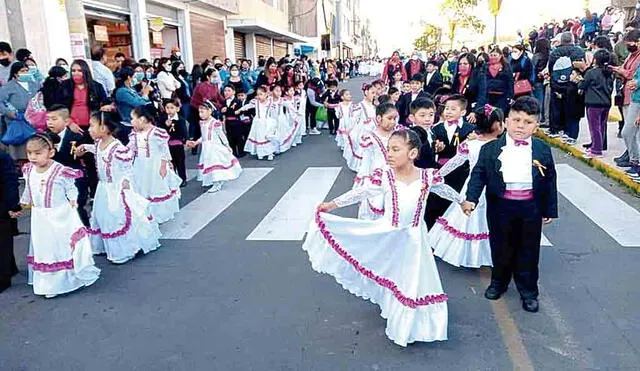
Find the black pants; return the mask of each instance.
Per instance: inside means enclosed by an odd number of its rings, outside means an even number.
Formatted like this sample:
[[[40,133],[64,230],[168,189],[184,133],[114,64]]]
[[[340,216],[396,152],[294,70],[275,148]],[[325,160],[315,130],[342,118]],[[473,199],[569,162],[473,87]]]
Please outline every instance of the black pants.
[[[183,145],[174,145],[169,147],[169,149],[172,159],[171,161],[179,176],[183,181],[187,181],[185,158],[185,151]]]
[[[85,167],[86,176],[88,188],[88,193],[87,197],[94,197],[97,189],[98,181],[97,169],[95,155],[91,153],[87,153],[82,157],[82,161]],[[85,143],[93,143],[93,139],[90,137],[88,129],[85,129],[83,135]],[[127,135],[127,143],[128,141],[128,133]]]
[[[551,91],[550,100],[550,111],[549,118],[550,132],[554,134],[564,130],[567,116],[568,112],[565,101],[556,97],[555,92]]]
[[[243,143],[247,144],[246,143],[247,139],[249,136],[251,129],[252,125],[252,121],[242,121],[241,123],[243,138]],[[244,146],[242,149],[241,156],[245,156],[246,152],[244,152]]]
[[[335,109],[329,109],[327,113],[328,119],[329,130],[331,134],[335,134],[337,131],[339,127],[339,120],[336,115]]]
[[[239,157],[244,151],[245,142],[244,129],[240,121],[231,120],[226,122],[226,131],[230,146],[235,157]]]
[[[13,249],[13,239],[14,237],[12,223],[12,219],[7,215],[2,215],[0,218],[0,287],[7,286],[11,283],[11,277],[18,272]]]
[[[199,123],[200,119],[199,118],[199,111],[197,108],[191,107],[188,117],[186,118],[189,124],[189,138],[192,140],[198,140],[201,136],[201,131]]]
[[[315,129],[317,124],[316,118],[316,114],[318,110],[318,107],[314,106],[308,102],[307,101],[305,113],[306,115],[306,121],[308,125],[307,129]]]
[[[539,274],[538,269],[542,223],[542,218],[535,201],[516,201],[500,199],[487,199],[487,217],[490,235],[490,241],[493,266],[492,270],[491,285],[504,290],[509,285],[512,276],[522,299],[536,299],[538,295],[538,280]]]

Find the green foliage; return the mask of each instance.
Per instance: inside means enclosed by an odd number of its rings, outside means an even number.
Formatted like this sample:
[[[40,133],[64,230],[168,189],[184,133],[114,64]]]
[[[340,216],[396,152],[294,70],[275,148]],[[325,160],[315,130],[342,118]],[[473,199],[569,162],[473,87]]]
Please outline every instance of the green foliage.
[[[447,17],[449,22],[449,31],[448,36],[452,47],[455,39],[456,31],[460,28],[472,30],[478,33],[483,33],[486,26],[478,17],[472,14],[473,11],[478,4],[478,0],[444,0],[440,7],[441,14]]]
[[[431,24],[425,26],[424,31],[421,36],[414,40],[414,47],[418,50],[425,51],[429,53],[436,51],[440,46],[442,34],[442,30],[441,28]]]

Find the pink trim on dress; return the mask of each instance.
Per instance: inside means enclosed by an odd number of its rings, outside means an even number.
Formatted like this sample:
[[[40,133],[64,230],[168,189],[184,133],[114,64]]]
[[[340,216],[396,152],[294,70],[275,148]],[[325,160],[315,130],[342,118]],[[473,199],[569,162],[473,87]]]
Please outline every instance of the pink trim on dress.
[[[359,273],[372,280],[379,285],[391,291],[396,299],[403,305],[414,309],[420,306],[425,306],[433,304],[446,302],[448,298],[447,294],[428,295],[418,298],[410,298],[403,294],[395,283],[389,279],[377,275],[370,270],[362,266],[359,261],[354,258],[345,250],[344,250],[327,229],[325,224],[321,217],[320,212],[316,212],[315,221],[321,234],[325,240],[336,253],[350,264]]]
[[[42,272],[49,273],[61,271],[66,270],[70,270],[74,269],[74,263],[73,258],[67,261],[63,261],[51,263],[42,263],[36,262],[34,256],[27,256],[26,260],[28,265],[30,265],[32,270]],[[73,253],[77,244],[80,240],[87,237],[89,232],[86,227],[81,227],[71,235],[70,242],[70,248]]]
[[[94,235],[100,235],[101,238],[106,239],[111,239],[120,237],[128,233],[132,223],[132,215],[130,207],[126,201],[124,190],[121,193],[121,198],[123,206],[125,210],[125,222],[124,226],[120,229],[116,231],[109,233],[103,233],[100,228],[94,229],[90,229],[89,232]]]
[[[44,199],[44,208],[51,208],[51,203],[53,191],[53,187],[55,179],[63,168],[63,166],[59,164],[54,164],[55,168],[52,171],[46,182],[45,188]]]
[[[296,131],[299,125],[297,121],[294,121],[294,126],[290,134],[283,140],[282,144],[286,144],[292,138]]]
[[[152,203],[157,203],[166,201],[174,197],[178,192],[177,188],[176,190],[172,190],[167,194],[163,196],[156,197],[152,197],[150,196],[146,199]]]
[[[200,164],[196,167],[204,173],[202,174],[208,174],[216,170],[226,170],[230,169],[236,165],[237,165],[239,161],[234,157],[231,161],[231,162],[228,166],[222,165],[215,165],[205,168],[204,169],[204,165]]]
[[[436,222],[441,225],[444,230],[452,235],[457,238],[469,241],[475,241],[486,240],[490,237],[489,233],[472,234],[460,231],[449,224],[447,220],[443,217],[439,217]]]
[[[467,142],[466,141],[461,143],[460,143],[458,147],[458,152],[462,154],[468,154],[469,152],[469,150]]]
[[[395,177],[392,170],[387,170],[387,174],[390,185],[392,196],[392,227],[398,227],[399,223],[399,216],[398,197],[395,179]]]
[[[260,142],[255,140],[251,138],[247,138],[248,141],[256,145],[265,145],[269,143],[271,142],[268,140]]]
[[[367,205],[371,212],[372,212],[377,215],[383,215],[384,213],[384,208],[381,208],[379,209],[373,206],[367,198]]]
[[[348,136],[347,137],[348,141],[351,151],[353,157],[359,160],[362,160],[362,156],[356,154],[354,147],[354,144],[350,135]]]
[[[418,200],[416,211],[415,210],[412,226],[415,227],[419,226],[422,216],[423,204],[430,188],[428,180],[427,171],[423,170],[421,173],[422,184],[421,193]]]
[[[385,161],[386,161],[388,157],[388,153],[387,149],[382,142],[382,141],[374,131],[372,134],[373,139],[375,140],[383,154]]]

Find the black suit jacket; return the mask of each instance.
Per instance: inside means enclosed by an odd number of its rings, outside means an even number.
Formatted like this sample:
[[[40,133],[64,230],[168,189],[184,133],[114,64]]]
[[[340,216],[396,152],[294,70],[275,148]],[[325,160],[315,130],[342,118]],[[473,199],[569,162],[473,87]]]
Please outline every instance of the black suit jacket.
[[[71,152],[72,142],[75,142],[76,146],[83,144],[94,144],[87,137],[73,132],[69,129],[66,129],[63,136],[60,139],[60,149],[56,151],[56,153],[53,159],[63,165],[69,167],[76,169],[79,169],[86,173],[80,156],[75,158]]]
[[[414,126],[410,129],[417,133],[421,140],[422,144],[419,151],[419,156],[414,162],[416,167],[425,169],[428,168],[437,168],[437,163],[435,159],[435,152],[433,148],[433,143],[428,142],[428,136],[427,131],[422,127],[418,126]]]
[[[434,144],[437,139],[445,144],[444,150],[438,153],[439,161],[442,159],[452,159],[458,152],[455,134],[450,141],[445,127],[446,123],[442,122],[432,128]],[[459,167],[446,176],[445,177],[445,182],[456,190],[460,192],[469,174],[470,168],[467,161],[465,164]],[[463,125],[456,128],[456,133],[458,133],[458,144],[463,142],[474,129],[474,126],[463,120]],[[438,168],[442,166],[439,163]]]
[[[18,175],[15,163],[11,157],[4,151],[0,150],[0,218],[8,218],[8,211],[17,211],[21,210],[20,204]]]
[[[425,74],[425,80],[424,91],[428,94],[430,99],[433,99],[435,93],[438,89],[442,87],[443,83],[442,74],[438,71],[436,71],[431,79],[427,85],[427,74]]]
[[[471,174],[466,194],[466,199],[477,204],[482,192],[486,188],[486,196],[488,203],[494,202],[504,194],[506,187],[501,170],[501,162],[498,158],[502,151],[502,147],[506,145],[506,134],[500,138],[484,145],[480,152],[478,161]],[[545,167],[543,176],[537,167],[531,164],[534,196],[542,217],[549,218],[557,218],[557,196],[556,171],[550,147],[540,139],[533,137],[532,142],[532,159],[537,161]]]
[[[409,92],[402,95],[396,104],[396,108],[398,109],[399,117],[399,123],[406,126],[409,126],[409,123],[407,121],[410,114],[411,105],[412,101],[411,98],[412,96],[410,92]],[[417,95],[416,99],[423,98],[430,98],[428,94],[422,89]]]

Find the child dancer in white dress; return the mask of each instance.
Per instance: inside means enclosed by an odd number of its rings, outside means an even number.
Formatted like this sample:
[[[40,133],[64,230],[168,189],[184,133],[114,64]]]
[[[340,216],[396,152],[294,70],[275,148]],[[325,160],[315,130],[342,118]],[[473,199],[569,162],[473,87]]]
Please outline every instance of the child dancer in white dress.
[[[99,278],[100,270],[95,267],[92,254],[89,231],[82,223],[76,210],[78,193],[75,183],[75,179],[82,177],[82,171],[66,167],[52,160],[55,153],[54,141],[45,134],[37,134],[25,144],[29,161],[23,168],[25,187],[21,200],[24,208],[31,208],[31,237],[27,260],[29,271],[29,282],[32,286],[35,294],[51,298],[57,295],[67,293],[92,284]]]
[[[341,103],[335,108],[336,116],[340,121],[339,129],[337,131],[336,140],[338,147],[344,151],[345,145],[348,141],[347,138],[352,127],[353,119],[353,105],[351,99],[351,92],[345,89],[343,89],[338,93],[341,98]]]
[[[364,93],[364,98],[362,102],[358,104],[354,111],[353,126],[348,136],[343,155],[349,168],[353,171],[358,171],[362,157],[361,149],[358,145],[362,136],[367,134],[375,129],[376,125],[375,120],[375,106],[373,102],[377,89],[372,85],[368,84],[364,84],[362,88]]]
[[[359,145],[362,151],[362,160],[356,177],[354,180],[354,188],[364,186],[370,178],[380,176],[379,171],[387,165],[387,149],[389,139],[394,130],[398,117],[398,112],[394,104],[388,103],[380,104],[376,109],[376,119],[379,124],[375,130],[366,135],[361,138]],[[380,194],[379,196],[370,198],[360,203],[358,213],[358,219],[373,220],[378,219],[383,216],[384,212],[383,204],[385,198]]]
[[[134,108],[131,113],[131,122],[134,129],[129,136],[130,140],[127,146],[132,150],[135,156],[133,164],[134,186],[136,192],[147,199],[150,203],[150,213],[158,224],[170,221],[179,210],[180,188],[182,180],[174,171],[171,164],[171,156],[168,145],[169,135],[164,129],[155,126],[153,117],[144,106]]]
[[[302,137],[306,135],[306,110],[307,94],[304,88],[304,83],[305,82],[301,81],[297,83],[295,91],[295,100],[298,120],[299,126],[298,131],[295,137],[295,142],[298,144],[302,143]]]
[[[92,247],[94,254],[106,254],[109,261],[116,264],[122,264],[132,259],[140,251],[147,253],[157,249],[160,245],[159,240],[161,233],[149,210],[149,201],[134,191],[133,178],[133,162],[135,155],[131,150],[114,137],[120,124],[109,118],[107,114],[97,113],[91,117],[89,131],[96,144],[79,146],[77,151],[80,156],[87,152],[95,153],[99,181],[94,200],[91,221]]]
[[[295,95],[295,88],[292,86],[284,88],[285,94],[283,98],[284,105],[286,112],[286,116],[292,129],[291,130],[291,146],[294,147],[302,143],[302,135],[304,127],[302,121],[304,120],[304,116],[300,116],[298,104],[299,104],[297,97]]]
[[[205,101],[199,106],[200,123],[202,135],[197,141],[187,141],[187,148],[194,148],[201,144],[202,146],[198,168],[198,175],[197,179],[202,182],[203,187],[212,187],[207,191],[211,193],[220,191],[224,182],[227,181],[237,179],[241,173],[242,169],[237,158],[233,156],[233,152],[229,145],[228,139],[223,131],[224,124],[212,116],[214,109],[214,105],[209,101]]]
[[[276,134],[277,126],[277,122],[268,115],[271,108],[271,101],[267,96],[267,92],[265,87],[261,86],[256,88],[256,98],[238,110],[236,114],[255,108],[255,116],[245,146],[245,151],[253,155],[257,155],[258,159],[265,159],[272,161],[275,153],[278,148],[278,143]]]
[[[331,202],[320,205],[302,248],[307,251],[314,270],[332,275],[345,289],[380,306],[381,316],[387,320],[386,335],[397,344],[403,346],[416,341],[434,341],[447,339],[447,296],[443,291],[422,215],[426,206],[426,198],[431,190],[451,200],[460,201],[460,195],[444,183],[435,169],[418,169],[413,164],[420,147],[420,139],[413,131],[398,131],[393,133],[389,141],[389,168],[383,169],[379,177],[371,179],[367,186],[354,189]],[[385,213],[382,218],[374,221],[345,218],[323,213],[361,201],[380,194],[384,196]]]
[[[486,201],[483,193],[476,208],[478,212],[474,213],[470,216],[466,216],[458,204],[452,204],[443,216],[437,219],[435,224],[429,232],[430,239],[434,248],[434,254],[452,265],[473,268],[492,265],[489,232],[486,215]],[[458,154],[440,169],[440,173],[443,177],[468,161],[472,170],[478,159],[481,148],[501,135],[503,131],[504,114],[500,109],[487,105],[475,111],[476,118],[476,137],[465,141],[458,146]],[[462,189],[461,194],[466,194],[468,178]]]
[[[280,154],[286,152],[292,147],[294,131],[293,123],[289,119],[285,112],[285,108],[290,109],[285,103],[285,101],[282,97],[282,88],[278,85],[273,85],[271,88],[271,99],[272,103],[269,111],[269,115],[276,123],[276,128],[277,146],[276,153]]]

